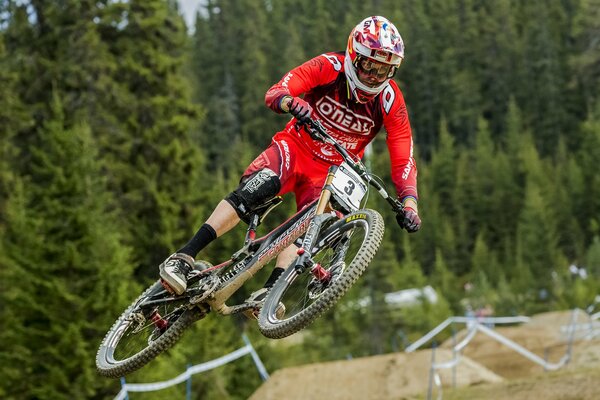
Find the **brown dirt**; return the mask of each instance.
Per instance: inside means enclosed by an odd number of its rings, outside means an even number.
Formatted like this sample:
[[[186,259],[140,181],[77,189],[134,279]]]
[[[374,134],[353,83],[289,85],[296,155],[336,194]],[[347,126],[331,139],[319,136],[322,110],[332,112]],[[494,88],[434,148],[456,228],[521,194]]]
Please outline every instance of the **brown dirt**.
[[[568,370],[533,376],[533,378],[510,381],[504,384],[495,384],[443,391],[443,400],[464,400],[468,399],[487,400],[536,400],[540,399],[549,400],[596,400],[600,398],[600,390],[597,385],[600,380],[600,368],[594,369],[580,369],[576,371]]]
[[[250,399],[257,400],[285,399],[290,400],[322,399],[335,400],[360,399],[407,399],[427,391],[428,378],[432,352],[427,350],[409,354],[397,353],[371,357],[359,358],[347,361],[337,361],[282,369],[275,372],[266,384],[260,387]],[[464,357],[457,375],[457,383],[462,386],[492,382],[501,382],[501,378]],[[452,356],[451,350],[440,349],[435,353],[438,361],[450,360]],[[451,379],[449,374],[444,371],[441,379]]]
[[[443,399],[492,399],[496,400],[553,399],[583,400],[600,399],[596,383],[600,377],[600,340],[581,340],[575,343],[572,349],[572,358],[567,366],[556,372],[544,372],[542,367],[479,331],[466,348],[456,370],[456,389],[450,389],[453,379],[452,370],[441,370],[439,374],[444,388]],[[412,353],[396,353],[372,357],[307,365],[279,370],[272,374],[270,379],[253,394],[250,400],[311,399],[343,400],[362,399],[392,400],[424,398],[428,390],[432,350],[422,350]],[[534,317],[526,324],[510,327],[497,327],[495,330],[541,357],[547,356],[550,362],[555,363],[566,353],[566,334],[560,329],[569,323],[571,315],[569,311],[542,314]],[[436,363],[452,359],[452,340],[448,340],[436,352]],[[464,331],[457,334],[457,342],[465,335]]]

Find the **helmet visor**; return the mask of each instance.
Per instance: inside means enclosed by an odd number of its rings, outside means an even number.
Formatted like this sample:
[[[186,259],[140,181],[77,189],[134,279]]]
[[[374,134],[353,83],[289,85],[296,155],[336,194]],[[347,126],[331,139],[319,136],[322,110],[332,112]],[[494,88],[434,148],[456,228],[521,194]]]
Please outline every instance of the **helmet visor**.
[[[369,87],[378,87],[388,79],[392,77],[395,73],[396,67],[392,65],[376,61],[370,58],[364,57],[357,57],[355,64],[358,78],[363,84]]]

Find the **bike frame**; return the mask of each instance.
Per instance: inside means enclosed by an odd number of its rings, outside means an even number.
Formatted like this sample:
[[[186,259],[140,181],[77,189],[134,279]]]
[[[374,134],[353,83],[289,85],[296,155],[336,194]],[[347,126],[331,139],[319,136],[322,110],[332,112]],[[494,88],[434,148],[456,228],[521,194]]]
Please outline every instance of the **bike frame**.
[[[323,214],[331,197],[331,192],[328,188],[333,178],[333,173],[329,171],[324,187],[318,200],[298,212],[270,233],[263,237],[255,240],[250,240],[242,250],[255,247],[260,244],[257,250],[251,256],[250,260],[244,259],[238,262],[244,265],[233,277],[231,281],[215,292],[211,296],[206,302],[212,309],[221,314],[226,315],[233,313],[236,309],[228,306],[224,303],[249,279],[255,275],[261,268],[272,260],[293,243],[313,225],[316,217]],[[225,266],[229,264],[221,264]]]

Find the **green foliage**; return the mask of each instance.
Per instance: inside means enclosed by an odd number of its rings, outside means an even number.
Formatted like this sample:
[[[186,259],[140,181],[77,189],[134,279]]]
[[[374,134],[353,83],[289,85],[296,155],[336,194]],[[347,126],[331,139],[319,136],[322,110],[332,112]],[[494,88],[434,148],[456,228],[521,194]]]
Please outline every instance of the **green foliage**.
[[[264,92],[293,67],[322,52],[344,50],[350,29],[368,15],[385,15],[399,27],[406,45],[406,57],[395,79],[402,88],[409,108],[419,170],[421,231],[411,236],[399,230],[387,204],[372,193],[368,206],[381,212],[388,227],[381,250],[366,274],[335,309],[292,339],[275,343],[260,337],[253,323],[211,316],[195,326],[173,350],[127,379],[131,382],[169,379],[184,370],[186,365],[216,358],[243,345],[238,334],[246,329],[270,371],[283,366],[398,350],[450,316],[464,314],[466,307],[492,306],[500,316],[591,304],[600,287],[600,64],[598,0],[570,2],[482,1],[467,0],[299,1],[210,0],[204,3],[192,35],[187,35],[175,1],[64,1],[56,2],[0,2],[0,310],[0,398],[109,398],[117,392],[119,383],[99,378],[93,371],[94,352],[106,329],[148,281],[156,279],[156,264],[183,244],[238,181],[241,173],[288,118],[264,108]],[[223,368],[193,377],[194,392],[203,398],[246,399],[261,382],[247,356]],[[395,309],[384,302],[385,292],[433,285],[440,301]],[[201,256],[216,264],[228,258],[243,240],[243,226],[214,242]],[[382,136],[375,141],[369,167],[389,184],[389,161]],[[271,214],[259,232],[266,233],[292,213],[294,203],[288,195],[284,204]],[[183,396],[183,385],[168,391],[148,394],[148,399]],[[261,284],[267,269],[236,295],[242,297]],[[570,263],[586,269],[588,276],[575,278],[568,273]]]
[[[582,94],[585,102],[585,107],[588,111],[593,109],[594,105],[594,99],[598,99],[597,95],[600,91],[600,44],[597,39],[600,28],[600,2],[597,0],[584,0],[576,10],[573,20],[573,33],[576,43],[576,51],[571,60],[574,70],[573,79],[579,92]]]
[[[0,87],[0,126],[3,126],[0,130],[0,224],[3,220],[4,210],[5,203],[13,187],[16,173],[14,166],[19,156],[18,149],[14,143],[14,138],[18,131],[22,129],[30,123],[30,118],[27,114],[23,104],[16,93],[16,89],[18,81],[18,75],[15,71],[11,61],[6,55],[4,42],[0,41],[0,81],[2,84]],[[0,37],[4,38],[4,34]]]
[[[184,65],[183,53],[187,39],[182,20],[166,2],[156,1],[135,1],[113,4],[122,12],[105,22],[104,36],[110,38],[110,53],[120,61],[114,76],[122,90],[122,106],[113,111],[125,125],[120,138],[104,137],[112,163],[108,166],[113,188],[119,195],[119,205],[140,274],[153,277],[156,265],[191,234],[202,209],[194,208],[205,199],[201,191],[209,186],[199,178],[205,162],[203,155],[192,141],[191,132],[193,118],[198,118],[198,108],[190,104],[191,94],[183,75]]]
[[[31,174],[25,178],[25,184],[18,184],[9,200],[2,244],[2,272],[6,290],[2,292],[2,302],[6,308],[3,320],[11,329],[1,329],[2,364],[7,367],[4,378],[7,398],[93,398],[110,384],[95,377],[94,358],[99,338],[128,300],[131,291],[140,289],[129,277],[132,269],[128,266],[128,250],[119,243],[120,234],[112,229],[116,216],[106,208],[110,202],[89,128],[84,125],[65,130],[62,104],[56,99],[53,106],[55,117],[40,129],[40,148],[32,148]],[[33,385],[29,382],[46,382],[42,385]]]

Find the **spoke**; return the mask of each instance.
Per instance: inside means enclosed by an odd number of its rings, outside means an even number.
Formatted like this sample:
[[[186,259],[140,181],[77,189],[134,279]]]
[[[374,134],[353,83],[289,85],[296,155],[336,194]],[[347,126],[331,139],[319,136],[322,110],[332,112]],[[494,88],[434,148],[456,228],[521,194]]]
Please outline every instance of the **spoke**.
[[[366,231],[362,225],[357,225],[351,227],[340,235],[338,239],[334,242],[317,251],[312,257],[314,262],[320,264],[323,269],[332,273],[332,277],[330,281],[326,282],[322,282],[308,270],[296,276],[286,291],[282,296],[281,300],[286,307],[286,311],[285,318],[290,318],[308,308],[322,296],[345,273],[347,268],[358,253],[363,241]]]

